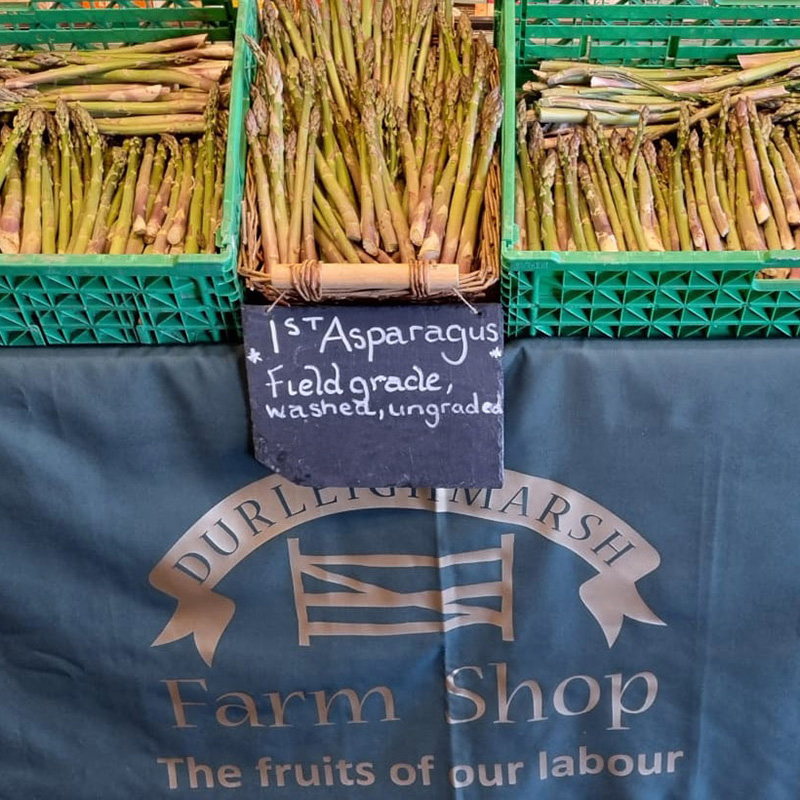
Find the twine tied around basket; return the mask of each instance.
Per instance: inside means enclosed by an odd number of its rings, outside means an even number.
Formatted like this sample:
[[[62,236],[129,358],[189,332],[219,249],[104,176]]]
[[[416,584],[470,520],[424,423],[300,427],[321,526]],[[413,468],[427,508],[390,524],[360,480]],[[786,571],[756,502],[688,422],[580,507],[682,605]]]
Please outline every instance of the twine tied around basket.
[[[430,297],[430,262],[414,260],[409,263],[410,285],[410,294],[415,299],[424,299]]]
[[[316,303],[320,302],[322,298],[319,262],[315,260],[307,260],[300,263],[292,264],[290,268],[291,274],[291,286],[303,301],[311,303]]]

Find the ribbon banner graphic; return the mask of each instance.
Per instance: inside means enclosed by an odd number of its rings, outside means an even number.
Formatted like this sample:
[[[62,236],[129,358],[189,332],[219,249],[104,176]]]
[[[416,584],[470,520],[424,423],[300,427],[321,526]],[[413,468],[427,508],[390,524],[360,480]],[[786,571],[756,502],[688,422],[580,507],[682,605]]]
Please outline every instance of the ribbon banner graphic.
[[[270,475],[235,492],[216,505],[188,529],[148,575],[152,586],[178,601],[176,610],[152,646],[168,644],[191,634],[200,655],[210,667],[220,640],[235,612],[235,602],[213,591],[217,584],[253,551],[304,523],[330,515],[360,510],[402,509],[468,516],[499,524],[524,528],[574,552],[598,573],[580,586],[580,598],[600,625],[610,648],[616,641],[625,617],[653,625],[664,624],[639,595],[636,582],[659,567],[660,554],[636,531],[597,502],[562,484],[506,469],[503,489],[314,489],[295,485],[278,475]],[[369,558],[351,554],[349,561]],[[300,550],[294,550],[295,566]],[[412,632],[433,632],[430,628]],[[302,618],[298,622],[302,637]],[[455,628],[452,624],[437,629]]]

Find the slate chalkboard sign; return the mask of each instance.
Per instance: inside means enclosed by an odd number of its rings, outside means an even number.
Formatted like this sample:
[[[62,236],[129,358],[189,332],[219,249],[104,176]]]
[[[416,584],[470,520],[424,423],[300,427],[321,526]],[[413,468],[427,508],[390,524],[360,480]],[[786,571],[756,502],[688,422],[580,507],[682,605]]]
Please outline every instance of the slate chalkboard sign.
[[[357,307],[353,306],[277,307],[246,305],[242,311],[255,455],[260,462],[298,484],[314,486],[369,486],[501,487],[503,450],[502,313],[499,304],[458,305]]]

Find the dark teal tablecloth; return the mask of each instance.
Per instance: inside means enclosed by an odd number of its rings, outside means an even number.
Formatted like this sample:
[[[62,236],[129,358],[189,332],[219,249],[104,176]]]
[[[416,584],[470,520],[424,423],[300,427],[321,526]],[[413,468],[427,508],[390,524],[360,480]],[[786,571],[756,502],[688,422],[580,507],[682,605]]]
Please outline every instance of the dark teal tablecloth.
[[[491,493],[299,489],[266,472],[250,455],[241,351],[226,347],[0,351],[0,799],[121,800],[162,797],[575,800],[796,800],[800,795],[800,502],[798,488],[800,349],[794,342],[620,342],[537,341],[512,343],[506,353],[506,486]]]

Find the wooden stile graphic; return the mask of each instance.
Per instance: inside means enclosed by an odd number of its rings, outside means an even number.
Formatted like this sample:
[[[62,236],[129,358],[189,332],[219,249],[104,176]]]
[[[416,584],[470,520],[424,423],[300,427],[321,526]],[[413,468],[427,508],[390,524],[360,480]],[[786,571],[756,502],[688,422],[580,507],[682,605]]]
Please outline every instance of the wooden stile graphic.
[[[503,641],[513,641],[513,604],[512,581],[514,534],[504,534],[498,547],[464,552],[439,557],[408,554],[336,555],[310,555],[301,553],[298,538],[292,538],[287,541],[298,625],[298,644],[309,647],[313,636],[390,636],[446,632],[457,628],[482,624],[493,625],[501,629]],[[448,588],[406,592],[387,589],[378,585],[333,572],[328,568],[343,567],[359,567],[395,570],[422,568],[441,570],[459,565],[474,564],[489,564],[500,562],[501,580],[455,585]],[[341,609],[387,609],[414,608],[440,614],[440,619],[396,622],[312,621],[307,613],[310,608]],[[343,587],[344,591],[306,592],[303,582],[303,576]],[[500,602],[500,609],[462,603],[480,598],[497,598]]]

